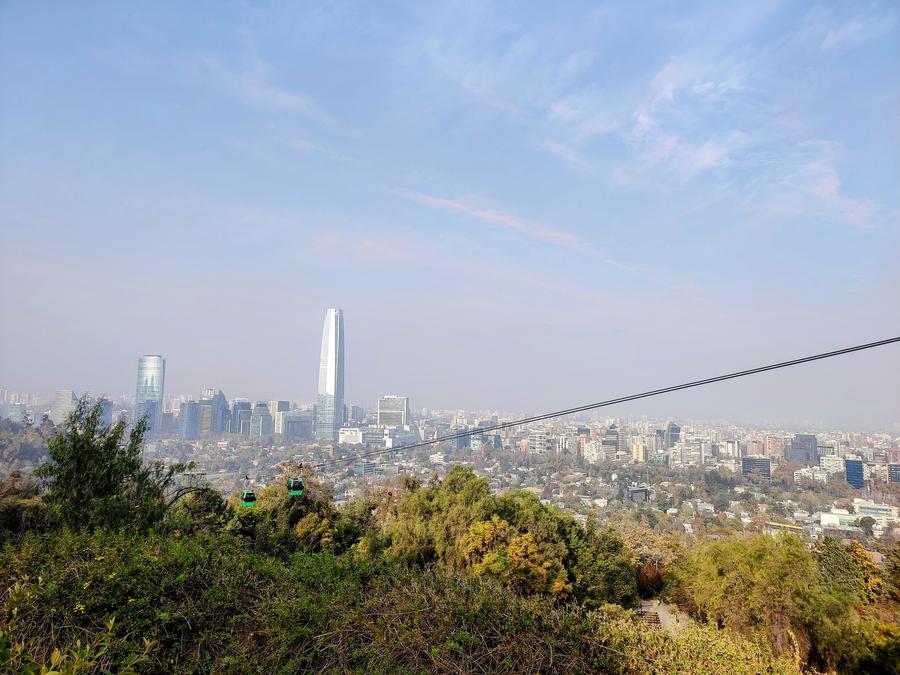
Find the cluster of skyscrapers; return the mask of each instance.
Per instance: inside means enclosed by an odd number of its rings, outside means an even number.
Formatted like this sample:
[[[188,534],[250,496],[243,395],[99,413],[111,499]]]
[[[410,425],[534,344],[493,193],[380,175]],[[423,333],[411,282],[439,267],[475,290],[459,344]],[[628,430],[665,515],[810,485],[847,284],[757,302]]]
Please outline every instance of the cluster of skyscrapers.
[[[313,411],[292,409],[288,401],[258,401],[254,403],[247,399],[236,399],[230,403],[222,391],[210,388],[205,389],[199,399],[186,401],[174,399],[168,411],[165,405],[165,382],[166,360],[160,355],[146,355],[139,358],[134,410],[134,420],[146,418],[151,434],[176,433],[184,440],[207,438],[218,434],[231,433],[254,437],[264,437],[280,434],[286,442],[314,437],[319,442],[338,442],[340,427],[352,416],[361,416],[361,409],[346,410],[344,399],[344,326],[342,309],[330,308],[326,312],[322,335],[316,405]],[[54,417],[64,419],[74,405],[74,392],[58,392],[59,402],[54,404]],[[408,402],[405,412],[401,412],[404,423],[408,416]]]

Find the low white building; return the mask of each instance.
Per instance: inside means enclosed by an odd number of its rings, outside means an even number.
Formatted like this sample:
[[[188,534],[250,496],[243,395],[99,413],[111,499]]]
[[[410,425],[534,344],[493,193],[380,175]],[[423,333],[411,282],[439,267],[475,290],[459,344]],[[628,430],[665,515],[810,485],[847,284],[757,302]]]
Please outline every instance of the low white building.
[[[794,481],[798,482],[803,479],[818,481],[825,483],[828,479],[829,473],[820,467],[805,467],[794,472]]]
[[[873,501],[860,498],[854,498],[853,505],[858,518],[869,516],[873,518],[878,524],[883,526],[898,523],[898,508],[885,504],[878,504]]]

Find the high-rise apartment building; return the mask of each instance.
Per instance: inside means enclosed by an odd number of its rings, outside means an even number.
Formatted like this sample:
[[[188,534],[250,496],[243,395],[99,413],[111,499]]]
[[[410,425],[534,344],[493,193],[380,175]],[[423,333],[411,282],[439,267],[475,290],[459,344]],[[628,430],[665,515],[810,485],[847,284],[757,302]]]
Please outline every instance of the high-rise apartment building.
[[[74,410],[77,403],[77,399],[73,390],[67,389],[55,392],[54,400],[49,415],[49,419],[56,425],[61,425],[65,423],[70,413]]]
[[[846,482],[855,488],[861,489],[861,488],[865,487],[865,478],[864,465],[862,460],[850,459],[845,459],[845,476]]]
[[[617,424],[612,424],[605,431],[601,440],[601,444],[603,447],[605,458],[610,459],[617,458],[617,454],[624,449],[624,439],[617,427]]]
[[[321,348],[315,431],[316,440],[326,442],[336,442],[338,438],[338,430],[343,422],[344,394],[344,334],[343,313],[341,309],[329,308],[326,313],[323,329]]]
[[[645,463],[648,458],[648,449],[643,436],[636,436],[631,439],[632,459],[634,463]]]
[[[146,355],[139,358],[135,403],[135,422],[147,415],[150,431],[159,431],[162,423],[165,370],[165,360],[159,355]]]
[[[268,404],[264,401],[260,401],[255,404],[252,410],[250,421],[250,436],[255,437],[264,437],[273,435],[274,431],[274,426],[273,419],[269,411]]]
[[[534,455],[541,455],[547,453],[549,442],[547,431],[543,429],[533,429],[529,431],[528,444],[528,453]]]
[[[377,423],[380,426],[400,427],[405,426],[409,423],[410,410],[408,397],[392,395],[387,395],[380,398],[378,402]]]
[[[673,448],[680,440],[681,436],[681,427],[673,422],[669,422],[665,431],[665,440],[666,448],[669,449]]]
[[[283,442],[287,443],[300,441],[310,439],[313,435],[314,421],[314,412],[311,410],[293,410],[280,413],[281,421],[281,428],[280,432],[276,428],[276,433],[281,433]]]
[[[887,465],[887,471],[888,481],[891,483],[900,483],[900,464],[892,463]]]
[[[252,405],[248,399],[234,399],[232,408],[230,429],[231,433],[239,434],[247,436],[250,434],[250,421],[252,409]]]
[[[818,449],[816,436],[811,434],[795,434],[791,441],[790,446],[786,449],[785,458],[788,462],[795,462],[807,465],[817,465],[819,461],[818,456]]]
[[[765,456],[772,458],[780,458],[784,456],[785,445],[784,438],[777,435],[771,434],[766,436],[765,441]]]
[[[193,440],[198,438],[200,434],[201,414],[201,403],[195,400],[191,400],[181,403],[179,416],[180,434],[181,439],[186,440]]]

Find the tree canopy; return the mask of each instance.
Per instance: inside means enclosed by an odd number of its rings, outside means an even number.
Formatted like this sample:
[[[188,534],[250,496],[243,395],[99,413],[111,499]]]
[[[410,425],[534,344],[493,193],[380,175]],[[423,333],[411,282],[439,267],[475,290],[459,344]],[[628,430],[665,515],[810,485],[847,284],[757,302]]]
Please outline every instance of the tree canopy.
[[[103,422],[101,403],[90,405],[82,398],[61,429],[48,443],[49,461],[39,466],[34,475],[42,481],[45,489],[43,500],[59,523],[74,529],[125,528],[143,531],[160,522],[166,510],[165,496],[175,477],[187,468],[184,464],[165,466],[160,463],[146,464],[142,456],[142,444],[147,428],[147,420],[141,419],[129,430],[124,419],[110,425]]]

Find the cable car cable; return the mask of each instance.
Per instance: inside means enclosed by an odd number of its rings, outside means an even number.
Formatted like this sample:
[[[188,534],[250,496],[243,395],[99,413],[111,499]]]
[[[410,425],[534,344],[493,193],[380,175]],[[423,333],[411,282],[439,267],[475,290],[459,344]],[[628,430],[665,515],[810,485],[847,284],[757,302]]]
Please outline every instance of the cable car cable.
[[[572,414],[701,386],[830,358],[900,342],[900,336],[877,341],[749,369],[616,398],[515,420],[485,427],[481,427],[397,447],[374,450],[349,457],[327,460],[310,466],[320,469],[333,465],[348,463],[393,452],[405,451],[493,431],[501,430]]]

